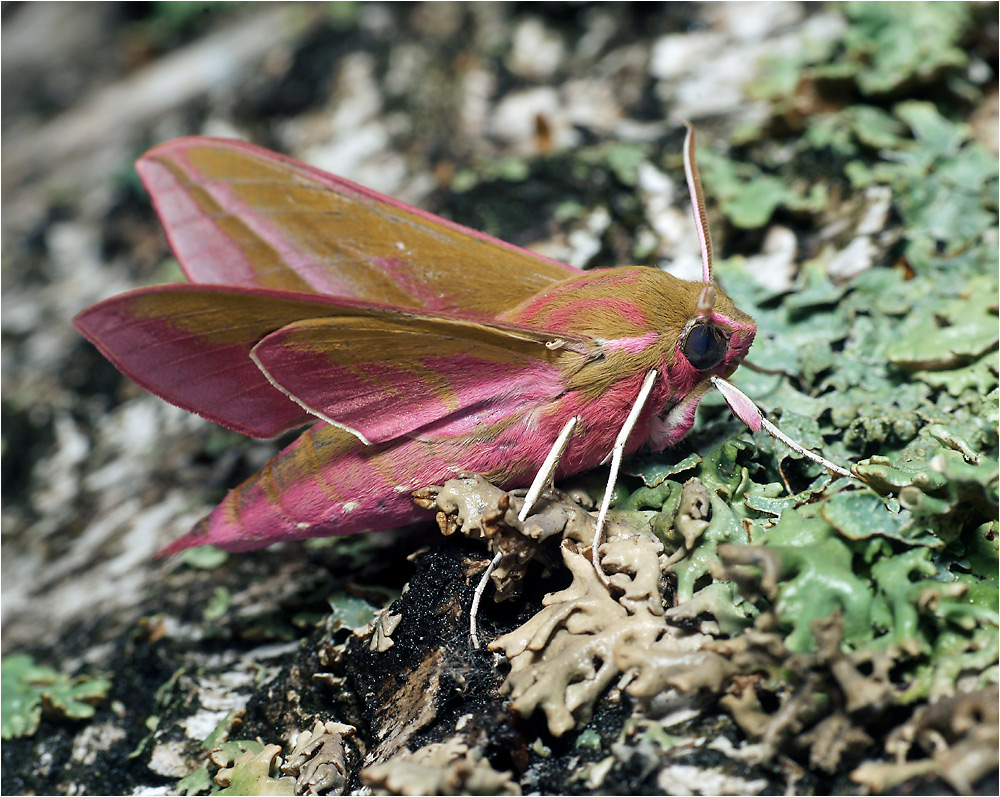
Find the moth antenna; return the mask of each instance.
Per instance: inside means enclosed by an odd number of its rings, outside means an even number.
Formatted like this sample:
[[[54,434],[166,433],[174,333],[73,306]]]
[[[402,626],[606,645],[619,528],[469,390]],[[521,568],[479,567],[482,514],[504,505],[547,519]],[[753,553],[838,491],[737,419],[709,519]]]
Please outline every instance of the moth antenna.
[[[852,473],[806,448],[783,433],[772,423],[765,418],[762,412],[746,394],[724,379],[712,376],[711,381],[720,391],[733,412],[754,432],[763,430],[793,450],[822,466],[835,475],[849,478],[858,479]]]
[[[474,594],[470,612],[470,635],[474,649],[479,650],[481,647],[478,634],[477,623],[478,612],[481,600],[492,574],[500,562],[503,556],[503,551],[498,551],[487,567],[477,586]]]
[[[683,149],[683,155],[685,175],[700,245],[703,267],[703,281],[710,284],[712,280],[713,255],[712,244],[703,192],[695,157],[695,132],[693,127],[688,121],[683,122],[687,129]]]
[[[592,561],[599,578],[606,588],[610,588],[610,581],[601,566],[598,551],[603,539],[603,531],[613,491],[616,484],[627,441],[652,390],[657,378],[657,372],[654,368],[647,373],[632,408],[621,429],[612,448],[610,474],[596,523],[592,548]]]

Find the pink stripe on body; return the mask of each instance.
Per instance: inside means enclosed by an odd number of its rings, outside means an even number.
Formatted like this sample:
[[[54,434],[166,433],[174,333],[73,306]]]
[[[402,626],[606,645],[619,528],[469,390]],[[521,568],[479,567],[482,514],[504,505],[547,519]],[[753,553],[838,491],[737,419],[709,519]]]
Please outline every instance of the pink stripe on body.
[[[588,319],[599,315],[621,319],[634,326],[648,328],[649,324],[645,314],[637,302],[618,297],[591,297],[584,294],[579,284],[571,283],[557,293],[580,293],[584,295],[575,296],[569,301],[560,301],[560,296],[547,291],[521,308],[509,319],[514,323],[557,331],[565,331],[577,333],[587,328]]]
[[[644,351],[649,347],[655,344],[659,339],[659,334],[655,332],[651,332],[640,336],[607,340],[601,341],[601,347],[610,353],[623,352],[630,354],[638,354]]]

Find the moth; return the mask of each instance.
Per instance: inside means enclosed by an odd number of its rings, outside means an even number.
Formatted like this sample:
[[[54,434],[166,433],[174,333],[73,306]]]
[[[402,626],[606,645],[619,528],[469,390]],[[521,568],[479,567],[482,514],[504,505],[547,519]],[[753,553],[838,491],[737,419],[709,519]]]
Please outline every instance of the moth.
[[[160,553],[168,555],[203,543],[238,552],[282,541],[389,529],[426,516],[411,502],[411,492],[465,473],[478,473],[507,489],[532,484],[523,514],[549,481],[574,475],[610,460],[612,468],[597,525],[602,528],[621,461],[645,444],[656,451],[679,441],[691,428],[699,401],[714,385],[751,429],[763,428],[839,475],[851,474],[784,437],[728,379],[747,355],[757,327],[712,280],[712,250],[690,125],[684,143],[685,173],[702,250],[703,280],[686,282],[650,266],[583,271],[516,247],[246,142],[193,137],[170,141],[147,152],[136,165],[189,283],[141,288],[102,301],[76,316],[75,325],[123,374],[167,401],[249,436],[267,438],[310,423],[304,433],[222,501],[210,515]]]

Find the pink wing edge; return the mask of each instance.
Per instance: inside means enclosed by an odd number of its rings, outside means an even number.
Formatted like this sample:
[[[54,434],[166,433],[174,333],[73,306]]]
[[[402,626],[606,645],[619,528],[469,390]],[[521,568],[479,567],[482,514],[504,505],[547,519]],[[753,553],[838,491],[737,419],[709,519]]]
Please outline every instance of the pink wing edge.
[[[273,388],[248,356],[253,343],[247,345],[246,371],[250,379],[258,382],[258,392],[261,398],[273,396],[271,410],[259,421],[251,423],[240,417],[214,411],[183,395],[175,389],[173,397],[154,375],[158,368],[144,370],[112,343],[116,330],[109,332],[103,328],[109,320],[123,319],[122,308],[127,307],[129,300],[157,294],[175,294],[191,291],[204,292],[208,290],[222,294],[250,295],[302,302],[324,307],[362,304],[319,294],[277,291],[268,289],[238,286],[210,286],[176,283],[139,288],[109,297],[86,308],[72,319],[74,326],[121,373],[147,391],[167,402],[237,432],[256,438],[270,438],[314,421],[285,395]],[[156,320],[135,318],[136,323]],[[225,347],[220,344],[217,351],[223,352]]]
[[[136,161],[135,167],[159,217],[165,219],[158,193],[167,185],[161,185],[155,174],[155,161],[158,156],[169,157],[195,147],[212,147],[242,151],[252,156],[281,166],[301,176],[315,181],[338,193],[355,196],[361,201],[386,204],[401,211],[413,214],[434,225],[440,225],[503,249],[533,258],[566,271],[568,276],[582,273],[581,270],[562,262],[514,245],[377,192],[346,179],[336,176],[292,158],[242,140],[199,136],[188,136],[167,141],[152,148]],[[172,251],[176,254],[179,250],[175,240],[176,234],[168,223],[163,225]],[[185,263],[178,257],[189,281],[196,282]]]

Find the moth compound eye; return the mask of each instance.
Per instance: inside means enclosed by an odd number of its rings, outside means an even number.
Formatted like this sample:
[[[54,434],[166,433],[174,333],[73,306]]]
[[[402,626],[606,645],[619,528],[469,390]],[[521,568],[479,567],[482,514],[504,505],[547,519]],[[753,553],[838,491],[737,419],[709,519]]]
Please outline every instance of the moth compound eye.
[[[682,352],[692,366],[701,371],[709,370],[722,362],[726,352],[728,343],[727,339],[718,328],[708,324],[697,324],[691,328],[682,346]]]

